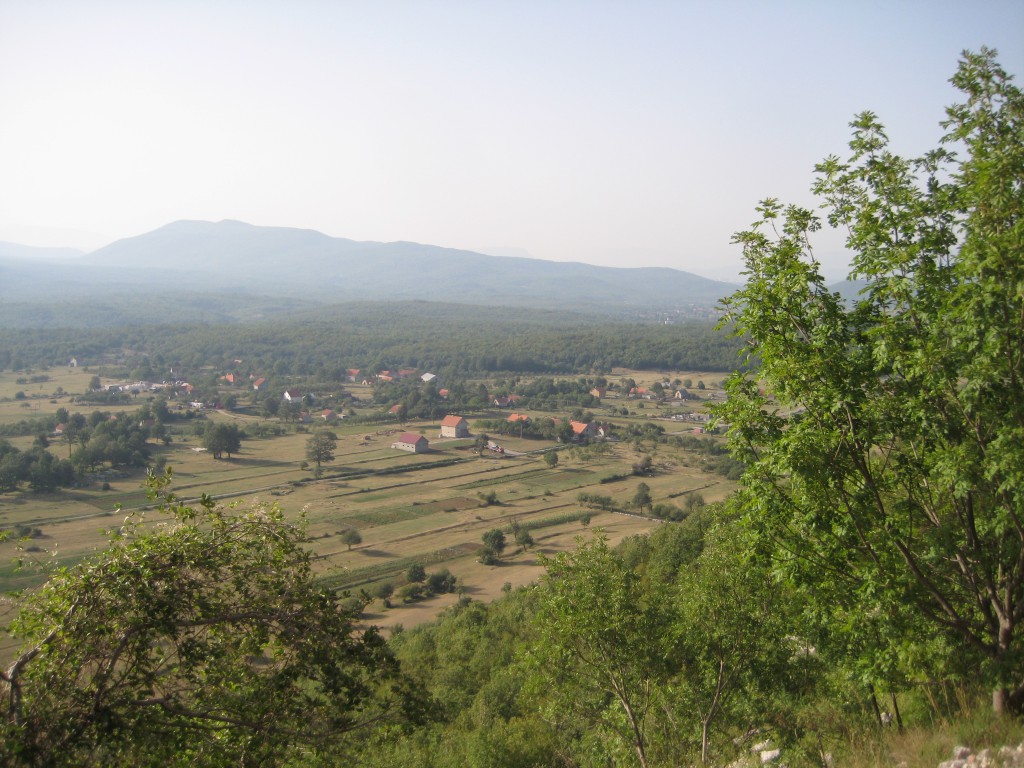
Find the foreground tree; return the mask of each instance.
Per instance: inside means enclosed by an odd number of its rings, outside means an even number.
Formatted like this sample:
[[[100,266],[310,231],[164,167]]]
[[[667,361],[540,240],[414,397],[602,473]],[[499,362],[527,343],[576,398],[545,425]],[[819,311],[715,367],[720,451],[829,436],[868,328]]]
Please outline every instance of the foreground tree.
[[[924,620],[942,629],[956,651],[992,689],[995,710],[1024,710],[1024,664],[1019,629],[1024,617],[1024,267],[1024,98],[989,50],[965,54],[953,82],[967,100],[949,109],[944,146],[913,162],[892,154],[880,122],[869,112],[856,118],[849,161],[829,158],[819,166],[816,187],[830,224],[846,232],[852,276],[866,285],[852,305],[827,289],[810,242],[820,223],[810,211],[766,200],[753,227],[735,237],[745,250],[747,285],[727,301],[727,317],[761,363],[758,374],[769,395],[740,374],[728,381],[729,401],[718,412],[730,424],[731,449],[747,466],[739,503],[769,541],[777,542],[780,563],[824,605],[852,614],[901,617],[892,638],[913,636],[909,622]]]
[[[559,728],[574,729],[580,721],[610,741],[631,751],[642,768],[650,765],[648,719],[666,675],[663,643],[665,620],[659,601],[648,600],[639,577],[609,547],[603,534],[583,543],[574,551],[539,560],[548,570],[542,581],[539,609],[535,619],[539,637],[532,656],[536,666],[534,684],[548,696],[548,707],[544,718]],[[622,751],[611,746],[608,752]]]
[[[303,751],[333,748],[350,732],[399,717],[407,700],[397,665],[375,630],[356,631],[356,617],[338,595],[315,584],[302,528],[288,523],[276,507],[258,506],[242,511],[223,509],[206,498],[196,507],[185,506],[166,491],[169,475],[150,478],[150,492],[166,522],[153,526],[131,517],[103,552],[72,569],[59,571],[26,603],[12,629],[25,643],[15,662],[0,674],[0,760],[6,765],[270,764]]]

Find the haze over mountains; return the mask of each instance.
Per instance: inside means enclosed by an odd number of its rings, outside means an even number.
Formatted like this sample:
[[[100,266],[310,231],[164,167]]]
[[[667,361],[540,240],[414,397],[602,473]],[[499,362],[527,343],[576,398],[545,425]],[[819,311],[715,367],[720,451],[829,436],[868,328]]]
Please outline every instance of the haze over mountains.
[[[5,302],[76,301],[93,297],[133,299],[151,292],[227,294],[318,302],[427,300],[493,306],[521,306],[565,309],[615,315],[710,308],[735,289],[734,285],[667,268],[616,268],[484,254],[410,242],[376,243],[334,238],[313,230],[256,226],[236,221],[179,221],[142,235],[123,239],[83,256],[72,249],[39,249],[0,243],[0,296]]]

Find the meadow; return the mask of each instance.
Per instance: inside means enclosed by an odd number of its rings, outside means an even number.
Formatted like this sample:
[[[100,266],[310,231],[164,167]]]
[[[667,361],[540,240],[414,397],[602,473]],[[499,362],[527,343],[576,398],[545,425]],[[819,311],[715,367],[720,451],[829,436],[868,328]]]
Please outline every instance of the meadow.
[[[477,451],[473,439],[441,439],[438,420],[372,426],[342,421],[329,427],[338,438],[334,461],[323,465],[319,478],[306,461],[306,441],[321,425],[289,425],[282,435],[244,439],[239,453],[218,461],[205,451],[193,425],[176,422],[168,445],[151,442],[151,463],[162,462],[173,470],[173,492],[187,500],[209,494],[225,504],[277,503],[290,517],[305,520],[318,574],[334,588],[374,594],[384,581],[401,588],[409,565],[422,564],[430,573],[445,567],[458,578],[458,592],[407,604],[395,598],[388,609],[377,599],[367,606],[366,620],[383,627],[410,626],[430,619],[460,597],[488,600],[511,588],[537,580],[542,571],[537,558],[575,547],[577,538],[599,527],[613,543],[662,523],[634,512],[631,502],[640,482],[648,484],[654,502],[680,503],[696,492],[708,503],[724,499],[736,485],[707,470],[695,453],[651,440],[614,441],[587,447],[503,436],[495,438],[507,452]],[[129,514],[143,517],[147,526],[160,523],[143,486],[144,471],[103,473],[104,481],[42,495],[25,489],[0,495],[0,528],[23,526],[36,531],[31,539],[0,544],[0,590],[6,593],[39,585],[49,568],[71,565],[103,547]],[[62,407],[74,412],[135,410],[148,395],[143,395],[124,406],[91,406],[71,400],[88,386],[91,372],[64,367],[47,370],[48,381],[19,385],[13,373],[0,374],[0,425],[55,412]],[[479,563],[483,533],[497,527],[509,532],[514,525],[528,529],[536,544],[525,551],[510,542],[496,566]],[[615,429],[626,431],[630,423],[649,422],[659,415],[658,404],[616,401]],[[201,421],[231,422],[254,435],[260,426],[278,422],[236,412],[206,411]],[[422,434],[431,440],[431,452],[415,455],[390,448],[398,430]],[[620,513],[587,508],[577,500],[580,494],[609,496]],[[631,475],[632,467],[644,454],[652,457],[653,472],[644,478]],[[668,434],[691,434],[693,426],[659,419]],[[55,439],[47,450],[66,458],[70,447]],[[341,537],[354,527],[362,542],[350,548]],[[6,438],[18,448],[28,448],[32,436]],[[558,466],[549,468],[542,454],[558,450]],[[470,423],[504,416],[497,410],[470,418]],[[641,383],[644,372],[622,372]],[[720,391],[708,376],[709,396]],[[6,599],[7,613],[16,608],[16,600]],[[666,404],[662,417],[680,407]],[[679,374],[696,380],[700,374]]]

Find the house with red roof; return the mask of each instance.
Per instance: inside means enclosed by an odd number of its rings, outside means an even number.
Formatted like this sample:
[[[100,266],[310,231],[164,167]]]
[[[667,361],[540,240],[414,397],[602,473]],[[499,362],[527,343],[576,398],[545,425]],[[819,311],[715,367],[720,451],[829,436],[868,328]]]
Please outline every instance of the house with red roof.
[[[252,382],[252,386],[254,391],[261,391],[265,385],[267,381],[265,377],[261,377],[256,379]]]
[[[468,422],[465,418],[457,415],[447,415],[441,422],[440,437],[459,438],[470,437],[470,432]]]
[[[594,438],[597,434],[597,427],[592,423],[587,423],[576,421],[570,421],[570,425],[576,439]]]
[[[391,444],[391,448],[414,453],[426,453],[429,449],[429,441],[424,436],[413,433],[407,432],[400,435],[395,442]]]

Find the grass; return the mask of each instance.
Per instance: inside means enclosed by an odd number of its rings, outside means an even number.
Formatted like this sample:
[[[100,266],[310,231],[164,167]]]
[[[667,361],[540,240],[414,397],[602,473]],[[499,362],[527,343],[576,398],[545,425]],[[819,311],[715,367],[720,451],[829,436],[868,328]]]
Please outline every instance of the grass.
[[[901,733],[895,728],[878,729],[874,728],[848,734],[846,741],[837,745],[834,751],[835,764],[856,768],[887,768],[891,766],[903,766],[907,768],[936,768],[939,764],[952,758],[954,748],[964,746],[976,753],[988,748],[994,758],[1002,747],[1014,748],[1024,743],[1024,721],[1011,717],[996,717],[983,700],[978,700],[954,717],[936,722],[910,726]]]

